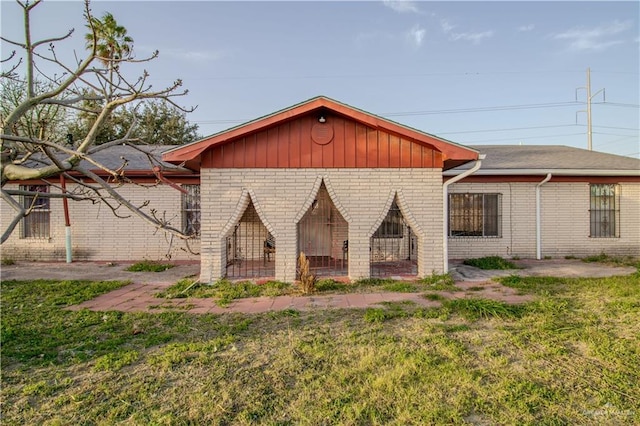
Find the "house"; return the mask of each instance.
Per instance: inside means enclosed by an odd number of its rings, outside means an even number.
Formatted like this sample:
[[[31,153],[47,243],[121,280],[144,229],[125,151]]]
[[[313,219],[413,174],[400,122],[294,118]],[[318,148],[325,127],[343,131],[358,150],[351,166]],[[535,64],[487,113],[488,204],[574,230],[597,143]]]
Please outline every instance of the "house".
[[[324,97],[318,97],[181,147],[145,147],[154,157],[162,156],[162,176],[149,172],[148,158],[129,159],[127,173],[136,183],[120,189],[136,202],[150,201],[149,207],[163,213],[175,226],[200,228],[200,240],[186,242],[157,233],[137,219],[117,220],[108,209],[84,203],[71,203],[74,260],[173,259],[200,260],[202,282],[213,282],[222,277],[237,279],[269,277],[284,281],[295,281],[299,252],[304,252],[317,276],[347,276],[352,279],[381,276],[421,276],[448,270],[448,259],[498,255],[506,257],[538,258],[605,253],[640,254],[640,160],[561,146],[462,146]],[[34,233],[31,216],[2,248],[18,258],[64,260],[64,225],[60,200],[51,200],[44,210],[49,217],[49,229],[42,235]],[[117,156],[134,157],[134,152],[119,152]],[[37,182],[18,182],[14,185],[41,185]]]
[[[199,240],[184,241],[156,231],[145,222],[115,202],[95,204],[90,200],[68,202],[68,211],[71,246],[71,258],[75,261],[125,261],[149,259],[198,260]],[[120,145],[96,153],[93,158],[112,170],[124,169],[130,183],[118,184],[118,191],[136,206],[149,205],[145,210],[149,214],[154,207],[170,223],[185,227],[199,227],[199,211],[197,204],[199,197],[199,175],[193,171],[161,161],[161,154],[171,146],[134,146]],[[0,247],[3,259],[42,261],[64,261],[67,256],[67,231],[64,205],[60,198],[38,198],[33,212],[18,225],[9,239]],[[15,182],[8,183],[3,189],[24,190],[61,193],[61,181],[56,177],[51,179]],[[13,218],[13,211],[3,200],[0,204],[1,222],[4,228]],[[86,188],[67,179],[65,183],[68,192],[93,196]],[[82,166],[91,170],[106,180],[110,177],[103,171],[83,162]],[[34,201],[34,197],[22,196],[22,205],[28,208]],[[157,165],[163,172],[153,170]]]
[[[484,145],[473,147],[486,156],[481,169],[449,187],[449,258],[479,257],[489,254],[509,257],[536,258],[574,256],[580,257],[604,252],[613,255],[640,255],[640,160],[631,158],[564,146],[520,146]],[[468,164],[443,172],[445,181],[468,169]]]

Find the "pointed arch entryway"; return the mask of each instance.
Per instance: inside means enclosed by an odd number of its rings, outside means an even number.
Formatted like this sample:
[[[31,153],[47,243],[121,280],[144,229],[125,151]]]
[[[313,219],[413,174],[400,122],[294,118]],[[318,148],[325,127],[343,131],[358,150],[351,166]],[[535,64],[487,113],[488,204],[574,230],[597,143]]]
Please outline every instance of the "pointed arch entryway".
[[[226,238],[226,278],[234,278],[275,277],[276,238],[262,220],[254,204],[251,196],[249,196],[247,205],[242,215],[234,225],[230,233]]]
[[[335,276],[346,276],[348,272],[348,223],[332,199],[323,179],[308,208],[297,224],[298,247],[297,254],[304,252],[310,263],[310,272],[318,277]]]
[[[411,276],[417,275],[418,244],[417,237],[411,226],[403,214],[399,203],[398,194],[394,194],[392,201],[388,204],[388,211],[370,238],[370,273],[372,277]]]

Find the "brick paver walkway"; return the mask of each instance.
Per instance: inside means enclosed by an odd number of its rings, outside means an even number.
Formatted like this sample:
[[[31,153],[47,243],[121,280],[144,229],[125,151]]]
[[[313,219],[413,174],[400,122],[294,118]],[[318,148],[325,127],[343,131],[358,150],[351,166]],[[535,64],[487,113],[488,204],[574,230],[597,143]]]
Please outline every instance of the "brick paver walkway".
[[[440,306],[439,302],[426,299],[419,293],[382,292],[378,293],[359,293],[301,296],[285,296],[246,298],[234,300],[226,308],[216,305],[215,300],[210,298],[205,299],[197,298],[169,299],[158,298],[154,295],[172,284],[170,283],[134,283],[100,296],[96,298],[68,308],[72,310],[88,309],[98,311],[107,311],[114,310],[128,312],[160,312],[166,310],[181,310],[194,314],[212,313],[217,314],[234,312],[251,314],[289,309],[304,311],[319,309],[363,308],[379,306],[384,302],[397,302],[408,301],[420,306],[429,307]],[[514,290],[489,281],[481,283],[475,282],[466,282],[456,283],[461,291],[453,292],[439,292],[445,298],[484,297],[514,303],[520,303],[531,300],[531,296],[517,295]],[[469,287],[474,287],[473,291],[469,291]]]

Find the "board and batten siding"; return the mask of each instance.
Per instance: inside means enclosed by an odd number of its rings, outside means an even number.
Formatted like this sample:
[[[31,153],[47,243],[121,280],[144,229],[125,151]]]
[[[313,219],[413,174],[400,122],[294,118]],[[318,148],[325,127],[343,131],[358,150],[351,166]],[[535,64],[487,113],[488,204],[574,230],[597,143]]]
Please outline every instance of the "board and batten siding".
[[[316,115],[307,115],[209,148],[202,155],[202,168],[436,168],[441,169],[443,165],[442,153],[424,144],[379,129],[375,129],[347,118],[332,114],[326,116],[326,123],[318,123]]]

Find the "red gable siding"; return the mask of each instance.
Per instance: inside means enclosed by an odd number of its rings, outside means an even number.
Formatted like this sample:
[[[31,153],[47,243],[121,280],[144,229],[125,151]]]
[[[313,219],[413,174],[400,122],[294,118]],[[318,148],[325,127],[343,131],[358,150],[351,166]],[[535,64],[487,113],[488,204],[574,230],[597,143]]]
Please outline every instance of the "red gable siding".
[[[425,144],[364,125],[348,118],[336,115],[326,115],[326,123],[320,125],[317,120],[317,114],[308,114],[289,121],[282,122],[272,127],[242,136],[223,144],[213,146],[205,151],[202,156],[202,167],[211,168],[410,168],[443,168],[442,153]],[[322,135],[314,140],[312,130],[315,125],[322,126],[315,129]],[[323,135],[332,131],[333,135],[328,142],[322,139]]]

